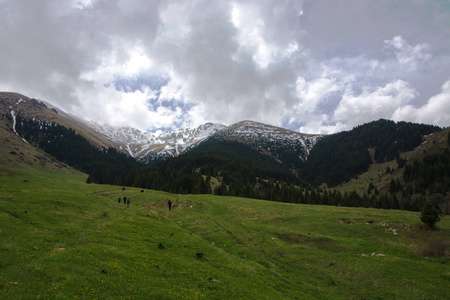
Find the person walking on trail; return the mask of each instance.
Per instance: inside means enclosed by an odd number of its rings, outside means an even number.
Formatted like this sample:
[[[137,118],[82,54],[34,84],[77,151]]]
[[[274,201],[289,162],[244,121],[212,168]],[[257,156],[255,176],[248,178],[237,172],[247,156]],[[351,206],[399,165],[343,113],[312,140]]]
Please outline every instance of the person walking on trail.
[[[127,201],[127,208],[129,208],[130,202],[130,198],[128,198]]]
[[[121,197],[118,198],[118,202],[120,205],[121,201]]]
[[[123,203],[126,204],[127,200],[127,197],[124,197],[123,199]]]
[[[167,203],[168,203],[169,211],[171,210],[172,206],[172,201],[169,199]]]

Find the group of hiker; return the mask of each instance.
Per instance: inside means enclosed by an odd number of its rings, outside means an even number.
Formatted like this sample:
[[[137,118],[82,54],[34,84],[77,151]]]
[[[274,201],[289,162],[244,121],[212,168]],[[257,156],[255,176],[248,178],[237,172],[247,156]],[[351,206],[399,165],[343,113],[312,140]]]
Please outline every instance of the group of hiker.
[[[127,208],[129,208],[130,204],[130,198],[124,197],[123,199],[123,203],[127,205]],[[172,201],[169,199],[167,203],[168,203],[169,212],[171,210],[172,206]],[[122,199],[121,198],[120,196],[118,199],[118,203],[120,204]]]
[[[130,198],[124,197],[123,199],[123,203],[126,204],[127,204],[127,208],[129,208],[130,202]],[[121,203],[121,199],[119,196],[118,201],[119,205]]]

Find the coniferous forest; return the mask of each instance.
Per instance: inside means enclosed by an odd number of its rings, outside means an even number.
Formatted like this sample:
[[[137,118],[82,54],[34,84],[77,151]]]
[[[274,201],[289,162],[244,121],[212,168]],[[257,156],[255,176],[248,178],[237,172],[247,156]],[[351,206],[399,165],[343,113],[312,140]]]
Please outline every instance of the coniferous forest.
[[[116,184],[120,177],[131,169],[140,165],[136,160],[113,148],[104,149],[99,149],[91,144],[82,136],[78,134],[72,129],[53,123],[42,122],[35,119],[22,118],[20,112],[15,119],[17,123],[16,128],[17,134],[23,138],[29,143],[34,144],[60,161],[79,170],[89,174],[88,182],[94,182],[102,184]]]
[[[17,119],[16,133],[28,142],[36,145],[59,160],[88,174],[87,183],[113,184],[166,191],[171,193],[190,194],[210,194],[245,197],[282,202],[408,210],[419,211],[427,197],[441,204],[445,202],[450,188],[450,133],[447,139],[444,151],[425,155],[420,159],[406,162],[399,154],[413,149],[421,144],[424,136],[442,130],[434,126],[381,120],[359,126],[352,130],[324,137],[312,150],[307,161],[299,164],[298,174],[287,166],[245,144],[220,137],[211,137],[190,151],[177,157],[158,161],[145,166],[141,165],[132,158],[112,148],[106,149],[98,149],[73,130],[59,125],[21,117],[19,112]],[[404,170],[401,178],[392,179],[388,190],[382,194],[372,183],[365,193],[352,192],[341,192],[337,189],[328,189],[353,178],[366,171],[372,163],[380,163],[396,160],[398,168]],[[329,188],[321,187],[324,182]]]
[[[402,122],[395,123],[395,122],[381,119],[373,122],[355,127],[353,130],[330,135],[325,137],[316,144],[312,150],[308,159],[301,171],[300,177],[315,185],[319,185],[324,182],[330,186],[334,186],[346,181],[366,171],[373,161],[369,150],[371,149],[373,153],[373,160],[378,163],[389,161],[399,158],[400,153],[409,151],[420,145],[423,140],[422,136],[430,134],[441,130],[441,128],[435,126]]]

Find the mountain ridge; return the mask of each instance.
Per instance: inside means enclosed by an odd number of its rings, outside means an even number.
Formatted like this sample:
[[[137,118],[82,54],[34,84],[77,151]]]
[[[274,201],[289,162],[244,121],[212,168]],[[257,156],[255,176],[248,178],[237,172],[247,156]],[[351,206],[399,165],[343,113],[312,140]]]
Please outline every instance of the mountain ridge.
[[[169,157],[175,157],[193,148],[201,142],[212,136],[216,136],[245,143],[266,154],[274,156],[270,148],[276,146],[274,143],[283,144],[287,144],[283,147],[291,147],[292,150],[299,151],[298,155],[300,159],[304,161],[312,148],[323,135],[306,134],[254,121],[246,120],[228,126],[216,123],[206,123],[194,128],[186,128],[158,133],[143,132],[137,129],[127,126],[114,126],[91,121],[85,123],[93,129],[116,143],[119,149],[123,150],[133,157],[144,163]],[[279,144],[276,148],[280,148]]]
[[[44,102],[15,93],[0,93],[0,136],[3,142],[1,161],[10,165],[14,161],[31,164],[42,164],[42,157],[48,157],[47,162],[60,167],[72,167],[89,174],[87,182],[113,184],[163,190],[178,193],[208,193],[298,203],[323,204],[418,210],[426,195],[440,194],[439,203],[448,198],[447,193],[450,181],[448,171],[450,136],[447,130],[439,140],[433,140],[433,156],[423,157],[423,161],[410,161],[405,151],[415,150],[417,154],[425,138],[433,132],[443,131],[440,127],[430,125],[391,121],[382,119],[357,126],[351,130],[325,136],[304,134],[265,124],[247,120],[227,126],[211,123],[204,124],[198,127],[159,133],[145,133],[130,127],[113,127],[105,124],[101,131],[99,123],[92,123],[102,134],[89,127],[77,117],[67,114]],[[385,164],[387,170],[379,172],[382,177],[391,180],[387,189],[385,180],[371,174],[366,180],[367,190],[363,196],[354,189],[349,193],[340,194],[334,189],[329,188],[358,177],[368,171],[370,166]],[[132,155],[138,153],[150,154],[151,146],[158,149],[149,156],[142,156],[140,164]],[[43,151],[53,157],[42,155]],[[148,166],[143,167],[143,160]],[[434,174],[432,178],[426,174]]]
[[[312,148],[324,135],[305,134],[263,123],[247,120],[241,121],[228,126],[221,124],[209,122],[194,128],[185,128],[162,132],[145,132],[129,126],[116,126],[85,120],[79,117],[66,113],[59,108],[42,100],[34,99],[18,93],[8,92],[0,92],[1,110],[2,114],[11,116],[15,113],[21,112],[25,118],[35,118],[41,121],[57,123],[68,128],[72,128],[78,133],[82,134],[89,142],[100,149],[112,147],[131,156],[141,163],[146,164],[171,157],[175,157],[194,148],[203,141],[212,136],[217,136],[224,139],[236,141],[247,144],[256,150],[275,159],[279,162],[284,163],[288,160],[287,165],[294,170],[299,168],[298,163],[291,163],[297,160],[302,161],[306,160]],[[15,122],[5,127],[14,127]]]

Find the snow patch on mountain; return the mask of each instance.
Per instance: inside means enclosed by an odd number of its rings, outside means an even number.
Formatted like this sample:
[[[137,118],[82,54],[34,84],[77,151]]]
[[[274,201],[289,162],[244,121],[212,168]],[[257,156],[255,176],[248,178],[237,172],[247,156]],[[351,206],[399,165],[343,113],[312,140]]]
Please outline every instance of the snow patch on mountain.
[[[306,160],[312,147],[322,138],[322,135],[309,135],[261,123],[250,121],[244,121],[228,126],[215,123],[207,123],[195,128],[187,128],[163,132],[143,132],[137,129],[127,126],[121,127],[91,121],[87,124],[94,130],[103,135],[115,143],[118,148],[144,163],[148,163],[151,161],[168,157],[175,157],[191,149],[206,139],[213,136],[234,140],[245,143],[260,151],[277,159],[282,161],[288,152],[290,153],[294,152],[301,161]]]
[[[188,128],[171,131],[151,133],[152,132],[143,132],[137,129],[127,126],[123,127],[115,126],[91,121],[87,124],[93,129],[111,140],[118,145],[118,148],[126,152],[131,156],[145,163],[160,158],[177,156],[185,151],[185,150],[226,127],[221,124],[211,123],[207,123],[195,128]]]
[[[272,156],[277,159],[281,159],[284,153],[291,152],[295,152],[300,160],[305,161],[314,145],[324,136],[322,135],[317,135],[305,134],[286,129],[252,121],[242,121],[228,127],[227,129],[222,131],[220,135],[225,138],[237,140],[248,144],[264,153]]]

